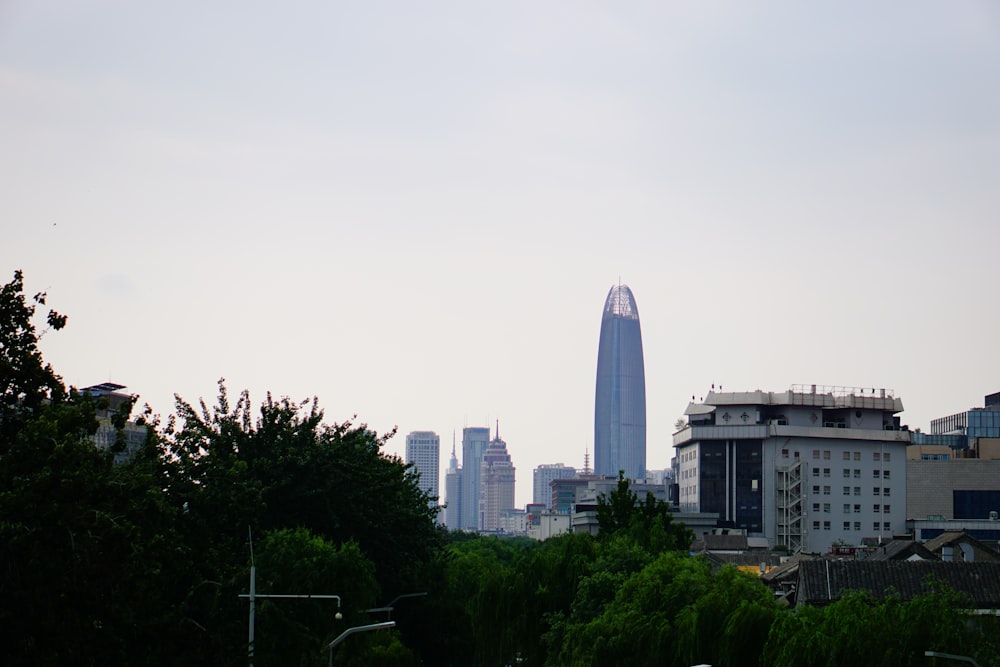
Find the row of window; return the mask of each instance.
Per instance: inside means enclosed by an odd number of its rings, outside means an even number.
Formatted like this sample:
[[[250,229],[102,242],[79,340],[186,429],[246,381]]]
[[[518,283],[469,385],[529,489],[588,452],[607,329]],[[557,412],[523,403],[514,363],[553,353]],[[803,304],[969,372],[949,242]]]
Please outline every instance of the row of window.
[[[843,512],[848,514],[851,513],[862,513],[861,504],[853,504],[845,503],[843,506]],[[873,512],[885,514],[891,513],[891,505],[887,505],[873,504]],[[831,503],[822,503],[822,513],[831,513]],[[812,503],[812,509],[813,513],[821,513],[821,503]]]
[[[872,496],[891,496],[891,487],[872,487]],[[821,487],[815,484],[812,488],[812,493],[815,497],[821,494]],[[852,487],[844,485],[842,495],[852,495]],[[822,495],[831,495],[831,486],[822,486]],[[862,495],[860,485],[853,487],[853,495],[858,496]]]
[[[819,468],[817,467],[812,469],[812,477],[819,477],[821,472],[823,477],[831,477],[831,468]],[[879,470],[877,469],[872,471],[874,479],[890,479],[891,470]],[[843,478],[850,478],[852,475],[851,469],[846,468],[842,469]],[[856,478],[861,478],[861,469],[853,469],[853,477]]]
[[[851,460],[858,461],[862,459],[862,451],[843,451],[842,456],[845,461]],[[831,460],[831,450],[817,450],[812,450],[812,458],[816,460],[820,459]],[[891,454],[887,452],[873,452],[873,461],[890,461]],[[782,458],[788,458],[788,450],[783,448],[782,453]],[[794,456],[798,457],[797,451]]]
[[[820,530],[822,525],[822,530],[831,530],[831,521],[813,521],[812,526],[814,530]],[[891,522],[881,522],[875,521],[873,524],[873,531],[880,531],[880,524],[882,531],[891,531]],[[848,531],[852,530],[852,522],[848,521],[843,521],[843,530]],[[861,521],[853,521],[853,531],[861,531]]]

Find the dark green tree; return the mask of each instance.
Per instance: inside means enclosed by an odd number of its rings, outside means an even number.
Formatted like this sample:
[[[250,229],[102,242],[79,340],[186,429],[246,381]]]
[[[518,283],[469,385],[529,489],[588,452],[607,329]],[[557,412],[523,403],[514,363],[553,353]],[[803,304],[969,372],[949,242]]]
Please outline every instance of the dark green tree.
[[[654,497],[652,493],[647,493],[646,498],[641,502],[622,472],[620,471],[617,488],[609,494],[598,496],[598,511],[599,534],[603,540],[622,533],[627,534],[631,540],[654,552],[667,551],[687,551],[694,538],[693,534],[685,525],[674,522],[669,504]]]

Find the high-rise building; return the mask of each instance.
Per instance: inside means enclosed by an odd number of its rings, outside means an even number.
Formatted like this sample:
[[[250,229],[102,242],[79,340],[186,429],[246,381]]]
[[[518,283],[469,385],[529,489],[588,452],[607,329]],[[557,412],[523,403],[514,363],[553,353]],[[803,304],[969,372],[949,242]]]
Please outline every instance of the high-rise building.
[[[634,297],[628,286],[616,285],[611,288],[604,306],[600,335],[597,370],[595,410],[594,471],[596,475],[616,476],[623,470],[627,479],[640,480],[645,478],[646,456],[646,408],[643,351],[638,311]]]
[[[551,481],[558,479],[574,479],[577,475],[575,469],[560,463],[553,464],[542,464],[533,470],[533,503],[541,505],[551,510],[552,502],[552,494]]]
[[[463,431],[463,447],[461,487],[460,529],[474,531],[478,530],[480,526],[479,507],[481,466],[484,454],[490,441],[490,432],[488,427],[465,427]]]
[[[479,512],[480,517],[479,530],[486,532],[496,532],[502,529],[502,514],[507,510],[515,509],[515,470],[505,443],[499,436],[498,428],[496,437],[490,441],[483,455],[480,477]]]
[[[448,468],[445,475],[446,506],[444,512],[445,525],[452,530],[458,530],[461,526],[461,516],[460,511],[462,506],[461,497],[461,490],[462,470],[457,460],[454,441]]]
[[[436,433],[429,431],[416,431],[409,433],[406,437],[406,462],[412,464],[419,477],[418,484],[421,490],[428,494],[431,498],[428,502],[433,508],[439,504],[439,482],[440,468],[439,464],[440,438]]]
[[[674,435],[677,495],[681,512],[718,513],[720,525],[745,530],[749,536],[767,538],[771,546],[783,545],[793,553],[800,551],[825,552],[835,544],[860,545],[866,540],[884,540],[906,531],[907,483],[906,454],[912,435],[899,425],[902,402],[886,389],[794,385],[786,392],[710,392],[701,403],[691,403],[686,410],[688,424]]]
[[[110,382],[106,382],[81,389],[81,393],[90,395],[96,400],[103,399],[96,411],[98,427],[92,438],[97,448],[114,451],[114,463],[119,464],[129,461],[146,441],[148,429],[145,425],[131,421],[126,422],[119,428],[114,425],[114,417],[122,404],[132,399],[131,395],[122,391],[126,386]]]

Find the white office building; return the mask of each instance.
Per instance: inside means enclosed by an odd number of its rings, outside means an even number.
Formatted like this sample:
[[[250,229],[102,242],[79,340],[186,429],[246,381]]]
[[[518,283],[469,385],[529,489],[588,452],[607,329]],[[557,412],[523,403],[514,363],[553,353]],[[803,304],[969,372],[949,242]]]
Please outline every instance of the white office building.
[[[717,512],[723,525],[746,530],[749,536],[766,537],[772,547],[783,545],[791,551],[827,552],[834,543],[861,545],[863,538],[889,539],[906,531],[906,449],[912,434],[900,429],[901,400],[885,389],[796,385],[786,392],[710,392],[703,402],[689,404],[686,413],[689,423],[674,435],[676,484],[680,512]]]
[[[553,464],[541,464],[533,470],[533,503],[543,505],[548,509],[552,509],[552,496],[551,481],[558,479],[575,479],[577,475],[575,469],[560,463]]]
[[[419,474],[419,488],[433,498],[428,502],[432,506],[437,506],[439,502],[439,483],[440,467],[439,463],[440,445],[440,438],[436,433],[429,431],[416,431],[409,433],[406,437],[406,462],[413,464],[415,472]]]

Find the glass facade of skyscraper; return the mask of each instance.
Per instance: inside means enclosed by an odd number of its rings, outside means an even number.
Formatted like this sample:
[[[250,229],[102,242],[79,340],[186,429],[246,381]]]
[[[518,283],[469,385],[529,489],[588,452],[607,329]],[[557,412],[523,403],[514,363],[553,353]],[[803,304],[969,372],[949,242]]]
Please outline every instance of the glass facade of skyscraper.
[[[628,479],[644,479],[646,467],[646,408],[643,351],[638,311],[632,291],[626,285],[617,285],[611,288],[605,303],[601,326],[598,357],[595,406],[594,474],[616,476],[622,470]]]

